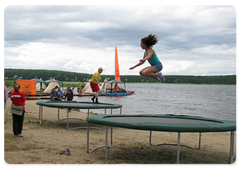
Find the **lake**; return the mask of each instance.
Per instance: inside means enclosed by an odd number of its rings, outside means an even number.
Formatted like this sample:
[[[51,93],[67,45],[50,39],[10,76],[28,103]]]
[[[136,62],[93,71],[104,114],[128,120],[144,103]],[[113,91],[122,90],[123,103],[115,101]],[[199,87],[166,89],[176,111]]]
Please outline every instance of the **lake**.
[[[132,90],[136,92],[132,95],[128,96],[117,96],[113,97],[101,96],[99,98],[99,102],[120,104],[124,106],[122,112],[124,114],[170,114],[183,115],[200,116],[204,117],[220,119],[225,120],[231,120],[236,121],[236,85],[209,85],[167,84],[135,84],[127,83],[127,90]],[[74,97],[74,100],[79,101],[91,101],[91,97]],[[103,109],[102,111],[92,110],[94,112],[99,113],[103,113]],[[114,110],[113,113],[119,113],[119,110]]]

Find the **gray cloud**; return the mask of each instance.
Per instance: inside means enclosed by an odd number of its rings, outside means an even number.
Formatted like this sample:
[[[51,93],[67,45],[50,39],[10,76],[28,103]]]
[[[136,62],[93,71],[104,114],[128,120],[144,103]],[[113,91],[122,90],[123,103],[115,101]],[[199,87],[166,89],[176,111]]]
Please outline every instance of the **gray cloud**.
[[[53,53],[49,47],[53,48],[63,61],[69,59],[67,54],[71,55],[71,62],[56,61],[52,68],[48,64],[47,68],[52,69],[64,69],[72,71],[85,71],[81,69],[77,69],[83,62],[88,63],[89,67],[97,66],[92,53],[94,50],[106,57],[106,61],[107,73],[113,73],[111,63],[108,62],[115,51],[108,49],[116,46],[120,49],[119,53],[125,54],[127,56],[119,56],[120,60],[127,62],[121,69],[126,74],[138,74],[139,70],[129,71],[128,68],[136,63],[142,57],[143,52],[139,46],[141,38],[145,37],[150,33],[156,34],[159,39],[159,43],[153,47],[161,60],[170,65],[163,68],[170,68],[162,71],[168,74],[229,74],[236,74],[236,48],[236,12],[234,7],[230,6],[129,6],[27,6],[9,6],[5,9],[4,22],[5,62],[5,67],[17,67],[17,63],[14,63],[13,57],[24,60],[24,56],[32,56],[32,58],[39,56],[43,56],[45,60],[49,60]],[[204,68],[203,64],[211,62],[212,60],[224,63],[226,59],[230,59],[232,64],[228,65],[229,69],[222,70],[217,64]],[[189,63],[189,69],[184,68],[182,72],[174,68],[182,69],[179,67],[175,67],[179,61],[183,61],[183,64]],[[30,65],[19,65],[19,67],[28,68]],[[42,45],[45,49],[36,49]],[[75,63],[73,69],[69,65]],[[44,62],[40,67],[45,68]],[[88,61],[84,60],[88,55]],[[58,46],[62,50],[57,50]],[[60,55],[57,51],[62,51]],[[197,72],[191,68],[196,68]],[[85,72],[90,72],[87,68]],[[198,63],[199,60],[204,63]]]

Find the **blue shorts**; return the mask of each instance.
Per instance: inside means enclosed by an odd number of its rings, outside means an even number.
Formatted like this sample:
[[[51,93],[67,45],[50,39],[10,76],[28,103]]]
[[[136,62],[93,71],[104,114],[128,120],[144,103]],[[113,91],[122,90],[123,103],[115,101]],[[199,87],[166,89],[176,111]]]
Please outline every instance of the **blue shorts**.
[[[162,63],[160,62],[155,65],[152,66],[158,71],[156,72],[160,72],[163,68]]]

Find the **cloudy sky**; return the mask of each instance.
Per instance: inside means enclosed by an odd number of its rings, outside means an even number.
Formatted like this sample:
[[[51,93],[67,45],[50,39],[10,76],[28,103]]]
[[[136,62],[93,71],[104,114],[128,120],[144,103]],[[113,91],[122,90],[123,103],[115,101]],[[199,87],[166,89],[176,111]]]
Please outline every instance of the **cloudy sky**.
[[[227,75],[236,74],[236,9],[232,6],[164,6],[160,5],[146,6],[85,6],[81,5],[77,6],[15,6],[11,5],[6,7],[4,13],[4,68],[40,69],[61,70],[94,74],[99,66],[104,68],[103,74],[114,74],[114,51],[115,45],[118,49],[120,71],[121,75],[137,75],[139,70],[149,65],[147,62],[143,65],[133,70],[128,69],[137,63],[143,56],[144,51],[140,48],[140,39],[151,33],[157,35],[159,42],[153,48],[156,52],[163,65],[162,73],[166,75]]]

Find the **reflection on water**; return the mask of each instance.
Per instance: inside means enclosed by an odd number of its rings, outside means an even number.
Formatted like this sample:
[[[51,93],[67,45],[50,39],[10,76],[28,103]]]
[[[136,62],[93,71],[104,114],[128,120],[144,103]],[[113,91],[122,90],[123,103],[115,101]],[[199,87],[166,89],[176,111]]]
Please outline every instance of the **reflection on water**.
[[[166,84],[127,84],[127,89],[135,91],[135,94],[128,96],[120,96],[110,97],[102,96],[98,98],[100,102],[120,104],[124,105],[123,106],[123,114],[166,114],[189,115],[200,116],[204,117],[221,119],[226,120],[236,120],[236,85],[188,85]],[[91,97],[75,97],[74,100],[79,101],[91,101]],[[117,110],[113,112],[117,114],[120,112]],[[98,111],[101,113],[103,111]]]

